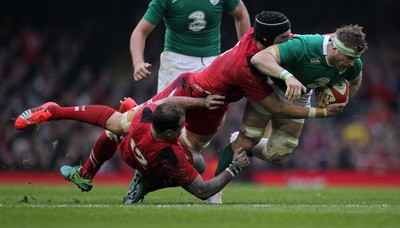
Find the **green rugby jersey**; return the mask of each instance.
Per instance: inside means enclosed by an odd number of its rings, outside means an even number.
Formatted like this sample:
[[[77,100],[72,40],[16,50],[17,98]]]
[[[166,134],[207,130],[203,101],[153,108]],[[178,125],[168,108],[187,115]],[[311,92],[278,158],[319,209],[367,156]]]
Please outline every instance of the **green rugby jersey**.
[[[326,57],[328,40],[327,36],[324,43],[324,36],[317,34],[313,35],[297,35],[288,41],[278,45],[281,61],[280,65],[291,73],[305,86],[309,89],[311,89],[335,83],[344,79],[351,81],[357,77],[361,71],[362,67],[362,62],[360,58],[356,59],[354,66],[348,68],[342,73],[338,72],[335,67],[328,65]],[[286,83],[282,80],[274,80],[279,87],[286,91]]]
[[[158,25],[163,20],[166,26],[166,30],[164,44],[164,51],[170,51],[186,55],[200,57],[216,56],[220,54],[220,41],[221,37],[220,32],[221,19],[223,14],[224,9],[230,12],[234,10],[239,3],[239,0],[152,0],[144,16],[145,20],[154,25]]]

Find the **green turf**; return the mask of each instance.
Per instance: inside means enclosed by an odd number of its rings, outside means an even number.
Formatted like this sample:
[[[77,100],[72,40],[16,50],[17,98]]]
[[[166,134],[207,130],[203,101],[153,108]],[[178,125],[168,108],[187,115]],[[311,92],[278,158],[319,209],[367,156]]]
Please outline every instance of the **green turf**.
[[[144,202],[134,205],[122,205],[122,198],[127,186],[95,186],[90,193],[82,193],[72,185],[54,186],[28,184],[24,185],[0,185],[0,227],[136,227],[140,228],[155,227],[188,227],[192,228],[229,227],[242,227],[246,228],[261,227],[400,227],[400,189],[343,188],[307,189],[296,189],[234,184],[229,185],[224,191],[223,197],[224,205],[207,205],[179,188],[166,189],[146,195]]]

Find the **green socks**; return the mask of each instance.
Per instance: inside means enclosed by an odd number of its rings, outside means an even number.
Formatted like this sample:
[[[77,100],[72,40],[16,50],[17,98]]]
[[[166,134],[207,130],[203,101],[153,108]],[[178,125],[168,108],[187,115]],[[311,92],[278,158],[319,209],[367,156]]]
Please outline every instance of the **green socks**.
[[[221,157],[220,157],[218,165],[214,175],[217,176],[225,170],[229,165],[232,161],[233,157],[233,152],[234,154],[232,147],[231,143],[227,145],[222,153]]]

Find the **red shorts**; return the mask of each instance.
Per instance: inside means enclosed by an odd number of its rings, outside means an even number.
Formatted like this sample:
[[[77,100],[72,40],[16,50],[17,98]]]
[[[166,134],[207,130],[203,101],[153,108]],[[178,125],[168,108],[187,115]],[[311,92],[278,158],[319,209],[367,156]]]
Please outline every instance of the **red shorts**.
[[[216,110],[211,110],[204,108],[190,109],[186,110],[186,123],[185,128],[189,131],[201,135],[207,136],[214,135],[218,130],[223,119],[225,114],[229,107],[229,103],[225,103],[222,107]],[[173,83],[152,98],[152,101],[160,100],[167,97],[176,96],[201,97],[205,97],[208,95],[202,88],[198,86],[192,78],[192,73],[183,73],[176,78]]]

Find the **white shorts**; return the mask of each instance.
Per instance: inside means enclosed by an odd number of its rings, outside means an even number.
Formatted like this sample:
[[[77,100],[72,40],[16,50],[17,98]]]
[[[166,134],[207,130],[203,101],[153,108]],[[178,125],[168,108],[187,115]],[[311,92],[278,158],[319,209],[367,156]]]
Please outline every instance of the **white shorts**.
[[[305,107],[310,107],[311,105],[311,95],[313,94],[313,90],[311,90],[305,94],[301,95],[300,99],[294,102],[290,102],[285,96],[285,91],[284,91],[277,86],[275,84],[269,77],[268,79],[268,83],[273,87],[275,92],[283,103],[299,105]],[[261,105],[254,101],[248,98],[249,101],[257,111],[266,115],[270,112],[261,106]],[[293,121],[304,124],[305,120],[305,119],[292,119]]]
[[[311,97],[313,93],[313,90],[310,90],[310,91],[306,93],[301,95],[300,99],[294,102],[290,102],[285,96],[285,92],[287,91],[284,91],[274,84],[274,83],[269,77],[268,79],[268,83],[273,86],[273,87],[275,91],[278,95],[281,101],[288,104],[294,104],[299,105],[305,107],[310,107],[311,105]],[[293,119],[293,121],[300,123],[304,123],[305,119]]]
[[[189,56],[168,51],[163,51],[160,56],[160,68],[158,74],[158,83],[157,92],[161,91],[173,82],[176,77],[185,72],[197,72],[201,71],[212,63],[212,61],[218,56],[203,57],[199,57]]]

